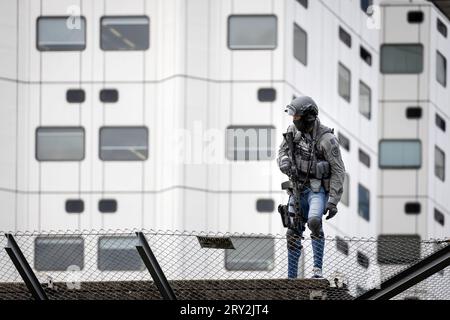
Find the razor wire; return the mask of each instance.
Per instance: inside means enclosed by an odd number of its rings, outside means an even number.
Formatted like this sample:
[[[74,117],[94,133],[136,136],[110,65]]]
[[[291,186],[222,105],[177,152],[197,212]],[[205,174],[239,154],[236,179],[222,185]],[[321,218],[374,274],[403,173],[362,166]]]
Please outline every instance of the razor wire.
[[[136,249],[138,242],[136,231],[142,231],[173,290],[178,299],[203,300],[272,300],[331,299],[335,300],[352,299],[373,288],[449,244],[448,240],[425,240],[397,237],[373,239],[328,237],[324,238],[323,279],[313,279],[314,257],[311,238],[303,239],[298,268],[298,279],[287,279],[288,255],[286,235],[278,235],[140,230],[109,230],[85,231],[15,232],[13,236],[49,298],[56,300],[79,299],[97,300],[122,299],[161,299],[161,295]],[[5,250],[6,237],[2,237],[0,255],[0,299],[16,300],[33,299]],[[395,299],[450,299],[450,272],[448,267],[393,298]],[[227,248],[202,245],[200,239],[225,240],[232,246]]]

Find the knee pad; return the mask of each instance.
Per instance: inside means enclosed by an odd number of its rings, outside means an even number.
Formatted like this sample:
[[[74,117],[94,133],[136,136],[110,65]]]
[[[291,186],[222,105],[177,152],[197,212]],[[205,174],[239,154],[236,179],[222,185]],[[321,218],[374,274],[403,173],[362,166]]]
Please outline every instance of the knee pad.
[[[288,250],[300,250],[302,247],[300,243],[301,239],[301,236],[296,230],[288,228],[286,234],[287,240],[287,244]]]
[[[321,219],[316,217],[311,217],[313,218],[308,219],[308,227],[311,231],[311,236],[317,238],[322,238],[323,236],[322,225],[322,221]]]

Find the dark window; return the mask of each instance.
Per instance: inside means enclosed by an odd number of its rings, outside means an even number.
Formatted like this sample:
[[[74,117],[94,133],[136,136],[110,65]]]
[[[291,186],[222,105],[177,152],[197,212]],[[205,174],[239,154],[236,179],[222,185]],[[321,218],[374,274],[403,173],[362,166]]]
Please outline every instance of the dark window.
[[[346,137],[340,132],[338,132],[338,139],[339,143],[345,150],[349,151],[350,149],[350,140]]]
[[[149,26],[150,22],[147,16],[114,16],[109,17],[101,17],[101,50],[145,50],[149,48]]]
[[[421,11],[409,11],[407,14],[407,19],[409,23],[419,23],[423,22],[424,17],[424,13]]]
[[[405,204],[405,213],[410,214],[419,214],[421,211],[421,204],[417,202],[409,202]]]
[[[243,237],[237,237],[231,239],[235,249],[225,249],[225,266],[226,270],[231,271],[245,270],[250,271],[269,271],[274,268],[275,252],[275,242],[273,238]]]
[[[367,14],[368,14],[368,8],[373,5],[373,0],[360,0],[360,6],[361,10]]]
[[[300,62],[306,66],[307,64],[307,35],[306,31],[301,28],[301,27],[294,23],[294,38],[293,43],[294,57]]]
[[[380,64],[381,72],[385,74],[417,74],[423,72],[423,46],[420,44],[385,44],[381,46],[381,62]]]
[[[80,51],[85,49],[86,45],[86,22],[84,17],[72,17],[67,16],[65,17],[39,17],[37,21],[37,49],[41,51]]]
[[[37,237],[35,240],[34,255],[34,266],[37,271],[67,271],[70,266],[69,270],[73,270],[72,268],[74,265],[79,270],[83,269],[84,265],[84,242],[82,237]]]
[[[341,97],[347,101],[350,102],[351,98],[351,71],[342,64],[340,62],[338,65],[338,92]]]
[[[262,102],[272,102],[276,100],[276,90],[272,88],[262,88],[258,90],[258,100]]]
[[[84,202],[81,200],[76,199],[74,200],[67,200],[65,206],[66,212],[69,213],[80,213],[84,211]]]
[[[229,126],[226,131],[226,157],[228,160],[241,161],[255,161],[272,160],[275,156],[275,128],[271,126]]]
[[[420,235],[379,235],[377,243],[377,257],[378,263],[383,264],[408,264],[417,262],[420,258],[421,254],[421,250]]]
[[[136,237],[100,237],[98,243],[98,269],[102,271],[139,271],[144,269],[144,265],[136,248],[138,241]]]
[[[418,119],[422,117],[422,111],[421,107],[408,107],[406,110],[406,117],[409,119]]]
[[[228,45],[229,49],[234,50],[238,49],[251,50],[260,49],[264,50],[275,49],[277,46],[277,17],[274,15],[231,15],[228,19]]]
[[[370,157],[367,153],[360,149],[359,150],[359,161],[365,165],[370,168]]]
[[[145,161],[148,157],[148,129],[145,127],[102,127],[100,130],[100,159],[106,161]]]
[[[118,92],[116,89],[102,89],[100,92],[100,101],[105,102],[112,103],[117,102],[119,97]]]
[[[308,0],[297,0],[297,2],[303,6],[303,7],[308,8]]]
[[[347,255],[349,254],[349,245],[347,241],[342,238],[338,237],[336,237],[336,246],[337,250]]]
[[[357,260],[358,264],[367,269],[369,266],[369,259],[366,255],[359,251],[357,253]]]
[[[420,300],[420,298],[416,296],[407,296],[402,300]]]
[[[359,112],[368,119],[371,119],[371,89],[364,82],[360,81],[359,84]]]
[[[447,28],[445,24],[439,19],[437,19],[437,29],[439,32],[440,33],[445,37],[447,37]]]
[[[361,59],[365,62],[370,66],[372,65],[372,57],[370,53],[364,47],[360,46],[360,55]]]
[[[381,140],[379,146],[379,167],[383,169],[417,169],[421,167],[421,144],[420,140]]]
[[[434,217],[435,221],[439,223],[440,225],[444,226],[445,222],[445,217],[443,213],[435,208],[434,211]]]
[[[80,161],[84,159],[84,151],[85,133],[83,128],[77,127],[39,127],[36,131],[36,151],[35,155],[37,160],[42,161]]]
[[[274,210],[275,204],[273,199],[258,199],[256,203],[256,208],[258,212],[273,212]]]
[[[117,201],[113,199],[103,199],[99,201],[99,211],[103,213],[113,213],[117,211]]]
[[[446,121],[441,117],[437,114],[436,114],[435,118],[435,122],[437,126],[438,127],[443,131],[445,132],[446,130]]]
[[[370,221],[370,191],[362,185],[358,183],[358,215],[364,219],[368,221]]]
[[[439,178],[440,180],[445,181],[445,155],[444,151],[439,148],[440,147],[435,146],[435,168],[434,173],[435,171],[435,176]]]
[[[85,91],[81,89],[68,89],[66,93],[66,98],[67,102],[72,103],[81,103],[85,101]]]
[[[351,48],[351,35],[347,32],[341,27],[339,27],[339,39],[344,43],[350,48]]]
[[[447,71],[447,63],[446,59],[443,54],[442,54],[438,51],[437,50],[436,65],[436,79],[442,86],[446,87]]]

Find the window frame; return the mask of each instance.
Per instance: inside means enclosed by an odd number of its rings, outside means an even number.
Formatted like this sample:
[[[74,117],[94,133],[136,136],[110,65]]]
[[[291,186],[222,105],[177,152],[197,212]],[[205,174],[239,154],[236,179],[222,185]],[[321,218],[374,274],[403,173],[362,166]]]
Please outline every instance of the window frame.
[[[445,38],[447,38],[448,34],[448,29],[446,25],[441,19],[437,18],[436,27],[439,33]]]
[[[358,183],[358,205],[357,212],[359,217],[368,222],[370,222],[370,213],[371,215],[370,208],[370,190],[362,184],[360,183]],[[360,190],[361,188],[365,190],[362,191],[367,191],[368,193],[368,205],[367,203],[368,210],[367,219],[364,215],[360,214],[360,203],[361,205],[360,196]]]
[[[440,148],[436,145],[435,144],[435,148],[434,167],[434,174],[440,181],[445,182],[446,160],[445,151]],[[437,154],[440,152],[443,158],[443,162],[442,169],[443,173],[442,177],[437,174]]]
[[[411,139],[407,138],[409,139],[383,139],[379,140],[378,148],[379,152],[378,161],[378,169],[383,169],[391,170],[389,169],[400,170],[418,170],[422,168],[423,159],[422,152],[423,152],[422,145],[422,141],[419,139]],[[420,165],[418,166],[381,166],[381,144],[386,141],[391,142],[418,142],[419,144],[420,151],[419,155],[420,159]]]
[[[360,45],[360,59],[364,61],[367,65],[372,66],[372,64],[373,60],[372,55],[364,46]],[[363,55],[365,55],[370,58],[370,64],[365,58],[364,60]]]
[[[238,162],[250,162],[271,161],[276,158],[276,131],[275,133],[276,127],[273,125],[230,125],[225,128],[225,158],[227,161]],[[274,130],[273,139],[272,141],[273,145],[271,145],[272,149],[272,157],[267,159],[259,160],[259,151],[256,159],[234,159],[228,158],[228,130],[233,129],[237,129],[267,129]],[[235,151],[235,146],[233,146],[233,154]],[[258,141],[258,151],[259,149],[259,139]]]
[[[350,182],[350,175],[346,172],[345,171],[343,187],[343,192],[341,198],[341,203],[347,207],[350,207],[350,191],[351,187]],[[346,192],[347,200],[348,201],[344,202],[344,192]],[[347,188],[344,187],[348,186],[347,187]]]
[[[340,25],[339,24],[338,30],[338,34],[339,40],[343,43],[350,49],[352,48],[352,38],[351,34]]]
[[[147,126],[126,126],[128,125],[120,126],[113,126],[107,125],[109,126],[102,126],[99,128],[98,139],[98,157],[101,161],[112,162],[138,162],[138,163],[147,161],[150,157],[150,144],[149,146],[150,141],[149,130]],[[101,145],[102,130],[107,129],[136,129],[138,128],[145,129],[147,138],[147,156],[145,159],[141,160],[134,159],[124,160],[107,160],[103,159],[101,155],[102,153],[102,143]]]
[[[231,272],[241,272],[245,271],[264,272],[269,272],[275,270],[276,260],[276,247],[275,238],[270,237],[247,236],[243,237],[231,237],[232,242],[235,246],[235,249],[224,249],[224,267],[226,271]],[[245,248],[249,247],[249,244],[240,247],[236,245],[236,239],[250,239],[251,242],[255,242],[259,239],[266,240],[271,240],[271,251],[272,255],[271,256],[272,260],[271,260],[268,268],[239,268],[233,267],[233,262],[229,262],[227,258],[231,255],[229,254],[240,248]],[[244,264],[250,262],[246,261],[240,263]],[[261,249],[255,252],[261,252]],[[230,267],[230,263],[232,264]]]
[[[424,45],[421,43],[383,43],[380,47],[380,52],[379,56],[380,62],[379,61],[380,66],[380,70],[379,71],[382,76],[387,75],[419,75],[423,73],[424,71]],[[403,47],[410,46],[417,46],[421,48],[422,58],[420,71],[418,72],[387,72],[383,71],[383,48],[388,47],[392,47],[394,46],[405,46]]]
[[[86,154],[86,135],[84,127],[80,126],[40,126],[35,128],[35,159],[40,162],[80,162],[85,160]],[[46,160],[42,160],[38,158],[38,133],[39,129],[64,129],[62,128],[71,129],[81,129],[83,138],[83,145],[82,149],[83,155],[81,159],[74,160],[72,159],[65,159],[61,160],[55,159]]]
[[[436,50],[436,81],[445,88],[447,87],[447,59],[444,55],[443,53],[442,53],[438,50]],[[438,59],[440,56],[443,60],[444,72],[444,77],[443,82],[440,81],[438,77],[438,69],[439,71],[438,63]]]
[[[444,118],[442,117],[436,112],[435,115],[435,124],[438,128],[444,132],[446,132],[446,122]]]
[[[145,270],[145,265],[141,259],[139,258],[138,260],[140,263],[140,269],[101,269],[100,266],[100,261],[101,257],[100,253],[101,249],[101,241],[106,239],[107,240],[112,240],[110,239],[119,240],[121,239],[126,240],[124,239],[129,240],[138,241],[136,237],[130,236],[106,235],[103,235],[97,238],[97,262],[96,266],[98,271],[105,272],[141,272]],[[139,257],[139,255],[137,251],[131,250],[129,250],[135,252],[135,254]]]
[[[359,96],[358,110],[360,114],[366,118],[366,119],[371,120],[372,110],[372,90],[368,84],[361,80],[359,80],[358,92]],[[360,104],[361,96],[361,88],[368,89],[369,95],[369,110],[368,115],[363,113],[361,110],[361,102]]]
[[[278,19],[277,15],[273,14],[229,14],[227,18],[227,48],[230,50],[248,50],[252,51],[257,50],[276,50],[278,47]],[[230,21],[233,17],[274,17],[275,19],[276,30],[275,33],[275,43],[274,47],[266,48],[234,48],[230,47]]]
[[[295,60],[306,66],[308,65],[308,34],[301,26],[294,22],[293,25],[293,55]],[[297,28],[299,31],[304,33],[305,35],[306,42],[305,43],[305,60],[304,62],[297,58],[297,57],[295,54],[295,34]]]
[[[344,64],[339,61],[338,62],[338,93],[339,97],[346,101],[350,104],[351,103],[352,89],[352,77],[351,70],[344,65]],[[347,98],[341,95],[340,88],[340,74],[339,72],[341,66],[345,71],[348,71],[349,75],[349,96],[347,101]]]
[[[70,239],[82,240],[81,241],[82,252],[81,259],[82,265],[77,267],[80,267],[79,271],[80,271],[84,270],[86,262],[85,255],[85,240],[83,236],[82,235],[60,236],[55,236],[47,235],[43,234],[45,235],[39,235],[34,238],[33,245],[33,263],[34,269],[37,271],[48,272],[61,272],[68,271],[66,267],[66,269],[54,269],[50,270],[38,268],[37,264],[35,263],[38,261],[36,253],[36,245],[39,239],[50,240],[61,240],[66,241]],[[72,257],[75,255],[69,255]],[[73,265],[75,264],[71,264],[69,266]]]
[[[99,29],[99,46],[100,50],[110,52],[116,52],[114,51],[123,52],[129,52],[127,51],[136,52],[141,52],[149,50],[151,46],[151,20],[149,16],[144,14],[142,15],[102,15],[99,22],[100,22]],[[102,36],[103,20],[106,18],[114,18],[118,19],[123,18],[146,18],[148,21],[148,47],[144,49],[104,49],[102,43]]]
[[[66,15],[52,15],[46,16],[47,15],[42,15],[36,18],[35,31],[36,29],[35,39],[35,45],[36,49],[40,52],[64,52],[83,51],[86,49],[87,45],[87,23],[86,18],[84,15],[76,16],[84,20],[84,31],[83,35],[84,39],[84,45],[82,49],[74,49],[70,50],[66,49],[58,49],[44,50],[40,49],[39,44],[39,21],[42,19],[54,20],[63,19],[67,19],[71,17],[72,16]]]

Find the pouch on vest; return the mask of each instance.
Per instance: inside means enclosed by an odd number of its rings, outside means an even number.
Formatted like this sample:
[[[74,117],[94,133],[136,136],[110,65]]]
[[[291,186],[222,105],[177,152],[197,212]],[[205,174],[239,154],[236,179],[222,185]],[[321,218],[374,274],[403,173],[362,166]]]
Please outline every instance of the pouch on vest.
[[[315,177],[320,180],[328,177],[330,172],[330,166],[328,161],[320,161],[316,163]]]
[[[328,178],[326,179],[322,179],[322,183],[324,188],[326,192],[329,192],[330,190],[330,179]]]
[[[322,184],[321,181],[322,180],[314,179],[310,179],[310,187],[312,191],[316,193],[319,192],[320,192],[320,188]]]

